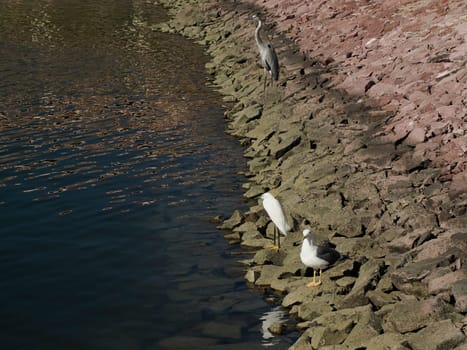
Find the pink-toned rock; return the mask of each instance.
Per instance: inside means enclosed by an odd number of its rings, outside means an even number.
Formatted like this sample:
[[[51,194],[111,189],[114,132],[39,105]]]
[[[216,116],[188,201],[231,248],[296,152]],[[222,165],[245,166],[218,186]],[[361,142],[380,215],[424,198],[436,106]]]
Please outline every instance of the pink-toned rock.
[[[436,271],[441,267],[447,267],[451,266],[454,270],[456,262],[453,259],[453,255],[449,253],[446,253],[442,255],[434,255],[427,259],[409,263],[405,266],[397,269],[391,273],[391,280],[394,286],[399,290],[409,294],[412,294],[424,297],[428,295],[428,281],[436,275]],[[459,250],[457,254],[463,254]]]
[[[467,194],[467,172],[456,174],[452,177],[452,181],[449,187],[449,194],[451,198],[454,198],[463,194]]]
[[[415,255],[414,262],[421,262],[436,257],[440,257],[457,248],[460,252],[461,251],[467,252],[467,232],[463,232],[460,230],[448,230],[438,235],[437,238],[426,242],[422,245],[416,248],[413,255]]]
[[[389,248],[396,252],[405,252],[423,243],[431,234],[431,229],[427,229],[425,226],[421,228],[410,232],[405,235],[394,240],[389,244]]]
[[[452,287],[456,282],[467,278],[467,270],[459,270],[451,272],[449,268],[446,268],[447,272],[438,277],[428,280],[428,292],[433,295],[435,295],[445,291],[451,291]]]
[[[455,305],[458,310],[463,313],[467,312],[467,279],[463,279],[453,284],[452,289],[452,294],[455,300]]]
[[[372,99],[382,105],[391,104],[392,108],[400,108],[395,117],[387,122],[397,125],[413,121],[414,125],[408,129],[424,128],[438,121],[438,113],[443,118],[460,118],[465,112],[463,108],[467,69],[465,65],[466,26],[464,17],[459,15],[465,8],[465,0],[429,0],[415,4],[411,0],[375,2],[344,2],[337,0],[298,1],[294,0],[244,0],[249,3],[264,6],[272,16],[279,18],[278,29],[288,33],[292,40],[299,43],[301,50],[313,59],[324,62],[325,58],[332,58],[338,63],[335,68],[338,74],[333,74],[337,87],[346,89],[350,94],[360,96],[365,95],[365,87],[371,79],[376,83],[367,90]],[[457,153],[440,158],[441,152],[426,154],[433,163],[440,166],[456,163],[466,155]],[[416,145],[431,136],[419,130],[412,141]],[[454,131],[438,126],[428,131],[436,134]],[[431,111],[438,112],[427,118],[418,118],[420,114]],[[377,74],[384,74],[384,80],[378,80]],[[398,97],[399,103],[391,103]],[[449,150],[445,150],[443,154],[449,154]]]
[[[424,142],[426,138],[426,132],[424,128],[418,127],[412,130],[407,137],[406,141],[405,142],[409,145],[415,145]]]
[[[436,110],[440,117],[444,119],[455,119],[457,116],[457,106],[451,105],[449,106],[442,106],[437,108]]]
[[[450,125],[448,121],[444,121],[438,122],[434,121],[436,122],[431,123],[430,128],[431,133],[432,131],[432,136],[440,135],[448,132],[449,130]]]

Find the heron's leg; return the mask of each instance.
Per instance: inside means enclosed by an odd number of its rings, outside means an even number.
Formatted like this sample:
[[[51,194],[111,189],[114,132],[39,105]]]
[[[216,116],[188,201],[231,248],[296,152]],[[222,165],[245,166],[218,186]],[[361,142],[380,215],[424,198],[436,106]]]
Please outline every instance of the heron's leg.
[[[264,69],[263,80],[264,80],[263,83],[263,105],[264,105],[266,98],[266,85],[268,77],[267,76],[268,73],[266,69]]]
[[[280,243],[280,232],[277,232],[278,247],[279,250],[281,246]]]

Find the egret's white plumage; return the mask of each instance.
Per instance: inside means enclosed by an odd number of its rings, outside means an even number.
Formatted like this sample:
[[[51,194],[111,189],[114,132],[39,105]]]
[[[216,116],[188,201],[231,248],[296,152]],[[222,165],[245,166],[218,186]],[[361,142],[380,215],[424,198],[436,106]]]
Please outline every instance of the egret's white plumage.
[[[271,220],[282,235],[286,236],[288,231],[291,229],[287,222],[281,205],[279,201],[270,193],[266,192],[259,197],[263,200],[262,204],[264,208]],[[280,235],[278,235],[278,248],[280,248]],[[274,240],[276,237],[276,233],[274,229]]]
[[[330,247],[323,247],[315,245],[312,240],[311,232],[308,228],[303,231],[304,241],[303,239],[300,255],[301,260],[303,264],[309,267],[312,267],[314,271],[313,280],[306,286],[316,286],[321,284],[321,280],[322,270],[323,269],[335,263],[341,257],[339,252],[334,249]],[[318,268],[320,272],[319,275],[319,281],[316,281],[316,271]]]

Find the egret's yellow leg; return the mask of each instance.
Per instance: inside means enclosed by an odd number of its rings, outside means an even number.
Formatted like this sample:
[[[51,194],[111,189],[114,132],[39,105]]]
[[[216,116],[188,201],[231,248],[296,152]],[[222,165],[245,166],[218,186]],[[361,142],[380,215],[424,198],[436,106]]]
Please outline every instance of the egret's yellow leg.
[[[280,240],[278,245],[276,245],[276,234],[278,237],[278,239],[280,239],[279,235],[277,233],[277,229],[274,225],[274,229],[273,242],[274,244],[273,245],[269,247],[269,249],[278,251],[280,247]]]

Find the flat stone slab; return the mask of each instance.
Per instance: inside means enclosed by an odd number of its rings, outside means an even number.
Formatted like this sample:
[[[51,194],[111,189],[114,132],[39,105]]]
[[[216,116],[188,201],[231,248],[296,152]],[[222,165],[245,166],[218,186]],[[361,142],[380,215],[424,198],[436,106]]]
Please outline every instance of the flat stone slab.
[[[403,334],[409,332],[413,332],[421,329],[427,326],[433,322],[441,320],[448,317],[451,312],[453,311],[451,307],[439,298],[433,298],[425,300],[408,300],[397,303],[390,314],[385,320],[386,321],[385,330],[396,331]]]

